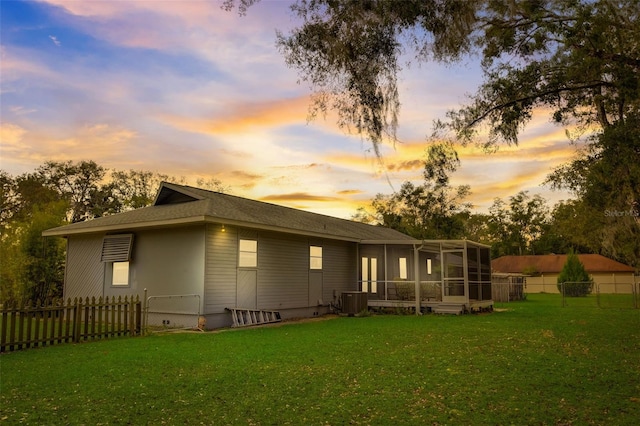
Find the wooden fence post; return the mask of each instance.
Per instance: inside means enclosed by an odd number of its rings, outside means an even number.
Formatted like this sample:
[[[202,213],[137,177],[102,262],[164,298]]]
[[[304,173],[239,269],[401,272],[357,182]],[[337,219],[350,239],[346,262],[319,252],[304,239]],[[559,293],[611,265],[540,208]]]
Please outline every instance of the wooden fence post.
[[[125,296],[124,303],[124,330],[125,328],[124,334],[127,335],[131,335],[131,321],[130,306],[130,302],[127,296]]]
[[[73,342],[77,344],[80,340],[81,318],[82,298],[75,298],[74,303],[74,322],[73,329],[74,327],[73,338]]]
[[[139,299],[139,297],[137,297],[136,306],[136,335],[141,335],[141,332],[143,328],[142,325],[142,303]]]
[[[64,311],[65,325],[64,340],[65,344],[72,340],[71,327],[74,321],[74,317],[73,313],[74,313],[72,306],[72,302],[71,298],[68,298]],[[64,305],[64,299],[63,302]]]
[[[26,324],[26,348],[30,348],[32,340],[32,322],[33,318],[36,313],[31,311],[31,303],[29,300],[24,306],[23,310],[21,314],[25,316]]]
[[[2,310],[2,314],[1,318],[2,318],[0,333],[0,352],[5,352],[5,346],[7,342],[7,332],[9,313],[9,307],[3,306]]]

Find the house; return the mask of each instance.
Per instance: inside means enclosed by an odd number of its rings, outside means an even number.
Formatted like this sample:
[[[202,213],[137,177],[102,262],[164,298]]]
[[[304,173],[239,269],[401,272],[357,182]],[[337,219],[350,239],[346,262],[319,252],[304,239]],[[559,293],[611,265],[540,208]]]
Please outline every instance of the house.
[[[492,261],[493,272],[505,274],[526,274],[526,292],[531,293],[559,293],[557,286],[557,279],[567,259],[567,255],[554,255],[503,256]],[[577,254],[579,259],[594,281],[594,290],[603,293],[617,293],[630,294],[634,292],[635,281],[634,268],[598,254]]]
[[[277,311],[281,318],[304,317],[324,314],[341,303],[342,294],[355,291],[367,293],[369,302],[410,304],[418,309],[430,309],[421,301],[436,303],[455,302],[463,310],[472,308],[470,301],[483,300],[483,307],[491,306],[490,287],[482,286],[490,272],[489,249],[471,242],[431,242],[417,241],[395,230],[327,216],[211,191],[163,182],[153,204],[148,207],[47,230],[42,234],[47,237],[63,237],[67,239],[67,252],[64,298],[138,295],[148,302],[149,324],[192,327],[205,319],[207,329],[233,325],[230,309]],[[433,298],[425,296],[423,287],[433,293]]]

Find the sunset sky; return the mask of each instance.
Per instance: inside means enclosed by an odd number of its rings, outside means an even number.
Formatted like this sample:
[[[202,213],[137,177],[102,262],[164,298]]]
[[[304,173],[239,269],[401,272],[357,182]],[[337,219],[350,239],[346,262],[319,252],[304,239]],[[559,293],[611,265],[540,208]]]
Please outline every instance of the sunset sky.
[[[310,88],[298,82],[297,71],[287,68],[275,45],[275,29],[286,33],[298,23],[289,10],[290,1],[264,1],[250,8],[246,17],[219,9],[221,2],[189,1],[2,1],[1,6],[1,136],[0,168],[13,176],[34,170],[46,161],[92,160],[105,167],[120,170],[146,170],[183,178],[194,186],[198,178],[218,178],[234,194],[349,219],[359,206],[366,206],[377,193],[389,194],[407,180],[421,183],[422,161],[433,121],[464,102],[482,80],[476,57],[450,67],[429,63],[406,65],[400,77],[401,111],[398,134],[400,143],[383,147],[383,158],[378,160],[365,140],[338,129],[332,117],[307,122]],[[453,177],[453,184],[471,184],[471,202],[483,213],[497,196],[506,199],[522,190],[540,194],[553,203],[570,195],[540,186],[548,173],[575,154],[562,128],[549,124],[548,115],[537,114],[523,133],[519,147],[503,147],[495,154],[486,154],[476,147],[460,148],[462,166]]]

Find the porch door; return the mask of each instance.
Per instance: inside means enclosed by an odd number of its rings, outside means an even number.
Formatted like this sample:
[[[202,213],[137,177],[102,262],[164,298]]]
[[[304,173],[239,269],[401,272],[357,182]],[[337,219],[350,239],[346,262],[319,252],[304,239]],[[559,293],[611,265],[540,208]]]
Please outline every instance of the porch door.
[[[377,258],[362,257],[361,262],[361,282],[362,284],[361,291],[366,292],[373,293],[377,293]]]
[[[468,297],[465,281],[465,250],[452,250],[450,251],[443,251],[442,264],[443,277],[442,296],[443,302],[462,302],[467,303]]]
[[[237,307],[247,309],[257,309],[257,270],[253,269],[238,269],[237,288]]]

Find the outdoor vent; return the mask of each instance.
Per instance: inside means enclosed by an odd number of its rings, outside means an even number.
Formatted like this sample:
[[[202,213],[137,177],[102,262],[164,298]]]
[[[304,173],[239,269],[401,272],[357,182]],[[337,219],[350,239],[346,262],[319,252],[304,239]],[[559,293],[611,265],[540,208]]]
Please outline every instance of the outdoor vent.
[[[359,314],[363,311],[368,309],[368,296],[366,292],[343,292],[341,296],[342,298],[342,312],[351,316]]]
[[[122,234],[118,235],[108,235],[104,237],[102,250],[101,261],[104,262],[125,262],[130,260],[131,256],[131,251],[133,236],[133,234]]]

